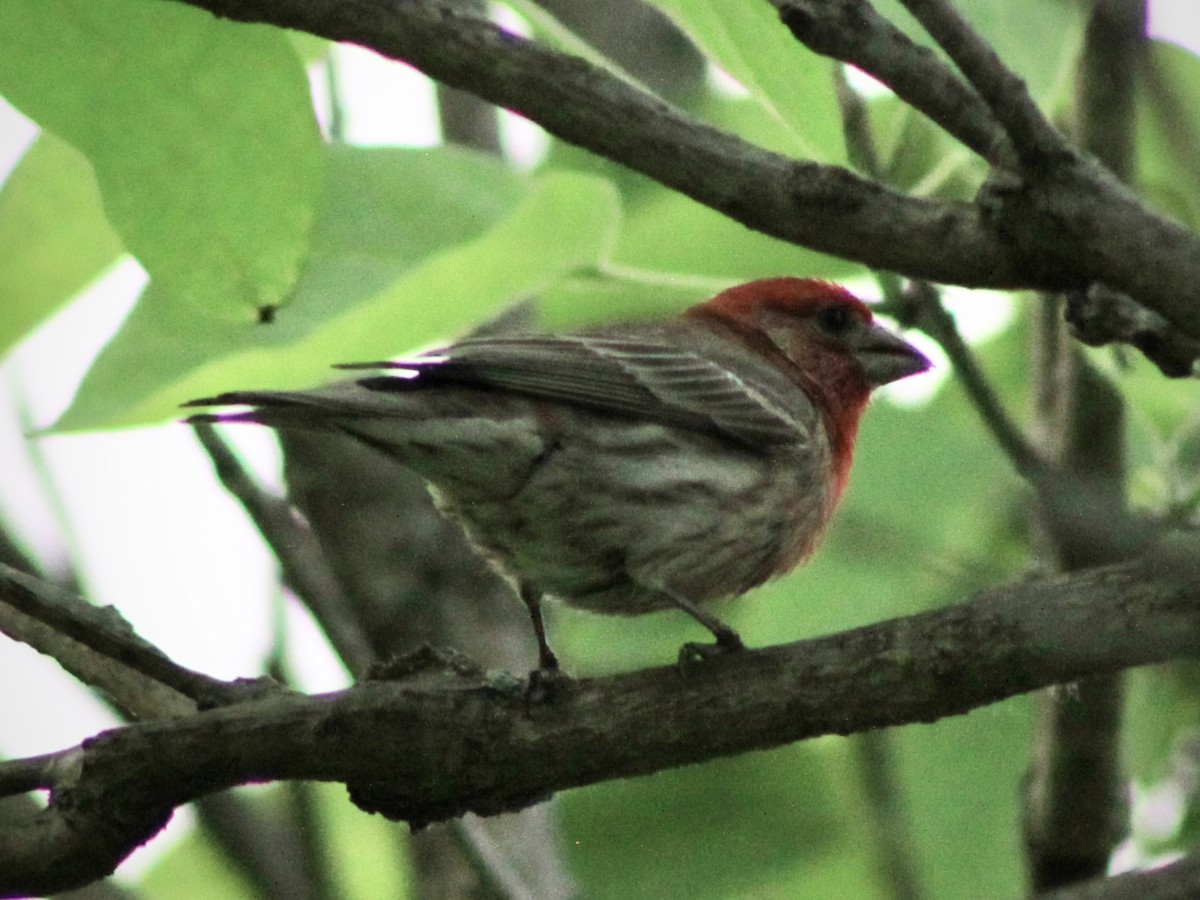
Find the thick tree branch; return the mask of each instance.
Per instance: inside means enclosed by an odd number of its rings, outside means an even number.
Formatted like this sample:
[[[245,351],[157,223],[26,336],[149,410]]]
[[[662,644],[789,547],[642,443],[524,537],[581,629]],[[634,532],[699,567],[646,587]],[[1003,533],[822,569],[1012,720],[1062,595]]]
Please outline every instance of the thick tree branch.
[[[821,251],[926,280],[990,287],[1083,288],[1097,279],[1125,292],[1200,338],[1200,241],[1182,226],[1155,213],[1096,164],[1072,155],[1030,178],[997,180],[977,205],[910,198],[837,168],[788,159],[708,126],[581,59],[568,56],[512,34],[446,0],[409,0],[399,4],[376,0],[182,0],[216,15],[245,22],[264,22],[360,44],[414,65],[435,79],[526,115],[557,136],[624,164],[756,230]]]
[[[531,706],[515,678],[446,668],[413,673],[399,682],[367,682],[343,692],[313,697],[269,695],[185,717],[109,730],[60,755],[50,806],[21,827],[0,831],[0,896],[62,890],[108,873],[135,847],[162,827],[174,806],[201,795],[247,781],[300,778],[346,782],[361,806],[418,824],[474,811],[485,814],[521,808],[556,791],[832,733],[842,734],[952,715],[1036,688],[1122,668],[1200,654],[1200,557],[1190,543],[1123,565],[990,590],[964,605],[795,644],[733,654],[682,670],[670,667],[572,683],[553,704]]]
[[[1024,830],[1031,884],[1035,890],[1046,890],[1105,873],[1111,852],[1128,830],[1127,788],[1121,760],[1124,684],[1120,672],[1079,681],[1070,697],[1054,690],[1039,693],[1032,755],[1026,780]],[[1046,456],[1089,488],[1101,521],[1126,515],[1125,411],[1122,396],[1110,382],[1093,369],[1067,334],[1058,297],[1051,297],[1036,322],[1035,382],[1038,398],[1036,414]],[[1082,147],[1098,156],[1111,171],[1128,181],[1133,177],[1135,117],[1133,76],[1145,43],[1146,13],[1144,0],[1098,0],[1089,19],[1077,81],[1076,128]],[[1111,546],[1089,540],[1058,510],[1043,508],[1041,517],[1043,556],[1066,570],[1082,569],[1119,561]]]

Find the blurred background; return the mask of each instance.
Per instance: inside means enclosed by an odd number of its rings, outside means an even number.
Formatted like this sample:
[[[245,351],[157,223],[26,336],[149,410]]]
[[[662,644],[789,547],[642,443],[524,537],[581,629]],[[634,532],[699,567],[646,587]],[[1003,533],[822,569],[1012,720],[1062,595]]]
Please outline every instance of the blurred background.
[[[881,291],[865,268],[771,240],[546,134],[519,116],[480,110],[411,69],[362,49],[293,34],[262,53],[283,75],[259,61],[243,107],[201,107],[180,114],[178,143],[158,149],[164,183],[225,177],[214,158],[241,114],[262,134],[255,152],[272,184],[235,179],[224,189],[302,219],[282,198],[312,182],[315,238],[299,289],[231,297],[209,306],[201,288],[173,308],[142,247],[170,274],[173,251],[126,231],[131,213],[102,205],[98,177],[71,135],[40,130],[17,64],[0,64],[0,196],[0,309],[13,314],[0,330],[0,526],[5,560],[21,559],[100,605],[111,605],[176,662],[224,679],[278,670],[310,692],[343,688],[351,678],[307,610],[280,584],[277,563],[238,501],[221,489],[208,456],[172,411],[180,400],[222,388],[314,383],[330,362],[395,355],[457,335],[529,297],[548,328],[677,309],[742,279],[782,273],[838,279],[872,300]],[[1021,697],[953,720],[891,731],[887,747],[837,737],[561,795],[553,810],[561,870],[549,876],[559,891],[595,897],[868,897],[905,895],[887,872],[889,852],[902,852],[923,896],[1014,896],[1022,891],[1019,783],[1027,765],[1032,703]],[[1036,566],[1027,537],[1027,494],[961,394],[938,347],[917,333],[939,370],[885,393],[865,418],[848,502],[811,565],[722,611],[752,646],[798,640],[951,603]],[[594,53],[702,118],[770,148],[825,162],[847,162],[829,64],[794,45],[751,47],[671,2],[653,14],[630,3],[489,3],[489,15],[510,29],[571,48],[581,35]],[[1193,730],[1200,696],[1187,669],[1142,674],[1130,697],[1133,830],[1113,866],[1136,866],[1186,847],[1195,828]],[[1153,0],[1135,183],[1160,206],[1196,227],[1200,27],[1193,0]],[[1192,385],[1165,382],[1144,360],[1103,351],[1091,355],[1128,398],[1129,494],[1144,509],[1168,512],[1195,500],[1196,407]],[[306,793],[309,849],[325,897],[432,896],[404,828],[356,811],[336,785]],[[59,750],[119,721],[109,707],[28,647],[0,637],[0,754],[9,758]],[[248,873],[225,834],[181,809],[166,831],[121,867],[110,889],[148,897],[264,896],[271,877]],[[1069,121],[1083,3],[962,3],[1043,105]],[[848,76],[866,102],[888,179],[915,194],[970,197],[985,173],[979,162],[865,76]],[[669,662],[696,628],[675,614],[611,621],[555,606],[549,614],[553,643],[569,671],[586,676]],[[945,300],[999,393],[1020,418],[1028,414],[1029,299],[990,292],[947,291]],[[144,70],[113,75],[112,129],[148,136],[162,128],[155,102],[133,97],[134,85],[154,72],[148,40]],[[264,487],[284,491],[280,446],[266,430],[226,428],[222,434]],[[210,28],[206,14],[180,6],[161,55],[194,60],[188,97],[221,90],[209,59],[185,46],[186,28]],[[105,1],[71,23],[75,63],[107,66]],[[298,800],[278,786],[236,792],[271,816],[289,815]],[[534,665],[534,649],[520,637],[495,662],[519,673]],[[264,338],[248,310],[279,304],[277,334]],[[435,575],[425,574],[412,602],[428,604]],[[479,852],[490,840],[469,825],[463,842]],[[0,26],[0,57],[22,33]],[[899,851],[879,836],[902,821]],[[883,798],[869,773],[887,769]],[[337,150],[316,164],[322,141]]]

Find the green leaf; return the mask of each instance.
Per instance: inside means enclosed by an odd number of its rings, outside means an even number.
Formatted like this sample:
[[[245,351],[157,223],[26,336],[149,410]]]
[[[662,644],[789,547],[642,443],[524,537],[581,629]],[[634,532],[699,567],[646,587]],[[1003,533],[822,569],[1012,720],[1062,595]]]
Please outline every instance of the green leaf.
[[[727,72],[785,127],[793,142],[791,153],[825,163],[844,163],[845,151],[839,111],[832,90],[832,61],[816,55],[795,40],[768,3],[737,0],[651,0],[685,32],[711,61]]]
[[[863,271],[857,264],[816,252],[755,232],[717,212],[675,192],[661,191],[645,199],[629,217],[628,223],[622,231],[614,256],[620,263],[641,268],[723,277],[732,282],[759,277],[790,274],[818,277],[842,278]]]
[[[840,765],[836,755],[825,752],[829,745],[808,743],[759,754],[751,754],[635,779],[612,782],[560,795],[561,830],[571,866],[588,898],[661,897],[716,898],[761,896],[761,887],[794,880],[803,884],[802,874],[838,852],[848,814],[832,793],[831,774]],[[802,889],[791,896],[809,896]]]
[[[970,201],[988,173],[986,164],[936,125],[894,95],[886,94],[870,100],[868,113],[885,182],[917,196],[933,196]]]
[[[87,285],[120,255],[122,245],[105,220],[97,185],[85,157],[51,134],[42,132],[0,190],[0,317],[0,356]]]
[[[247,320],[257,308],[281,303],[294,286],[307,245],[320,183],[320,139],[313,115],[306,74],[283,30],[230,23],[184,5],[143,0],[8,0],[0,6],[0,92],[32,119],[81,150],[92,162],[111,224],[163,291],[186,301],[222,308],[227,316]]]
[[[1021,838],[1021,789],[1028,765],[1033,713],[1030,697],[1020,697],[957,717],[945,719],[930,726],[908,726],[898,731],[898,747],[908,816],[930,898],[1017,897],[1025,890]]]
[[[56,430],[70,430],[140,424],[176,414],[179,402],[232,388],[298,388],[330,380],[333,363],[388,357],[459,332],[522,296],[534,295],[571,273],[598,267],[609,254],[620,216],[616,193],[608,182],[593,177],[560,173],[537,180],[528,191],[499,164],[460,150],[444,148],[434,151],[373,151],[346,149],[333,153],[332,178],[317,231],[321,238],[291,305],[281,310],[272,325],[231,322],[190,305],[166,303],[153,281],[120,332],[102,352]],[[405,190],[416,195],[401,203]],[[433,175],[440,164],[448,171]]]

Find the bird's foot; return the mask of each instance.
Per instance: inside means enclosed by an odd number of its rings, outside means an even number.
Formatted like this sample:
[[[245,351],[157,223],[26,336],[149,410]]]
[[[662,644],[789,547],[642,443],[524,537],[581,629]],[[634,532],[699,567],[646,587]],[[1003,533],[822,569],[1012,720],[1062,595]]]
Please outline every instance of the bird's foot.
[[[728,626],[723,626],[719,629],[714,629],[715,643],[704,643],[688,642],[679,649],[678,664],[682,669],[730,653],[744,650],[745,646],[739,634]]]
[[[553,703],[565,696],[573,683],[572,677],[562,670],[556,663],[552,667],[542,666],[530,672],[526,683],[525,698],[528,707],[539,706]]]

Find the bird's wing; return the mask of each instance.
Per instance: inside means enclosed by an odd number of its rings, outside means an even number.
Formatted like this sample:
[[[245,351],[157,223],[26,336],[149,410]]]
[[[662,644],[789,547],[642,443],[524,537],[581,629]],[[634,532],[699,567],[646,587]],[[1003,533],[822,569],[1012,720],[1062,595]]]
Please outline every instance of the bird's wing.
[[[417,377],[407,380],[386,378],[366,379],[360,384],[377,389],[402,389],[444,382],[501,389],[655,421],[663,421],[703,431],[720,432],[752,445],[804,442],[808,437],[808,426],[788,410],[788,405],[773,399],[765,386],[752,386],[722,366],[698,354],[652,339],[599,335],[535,336],[469,339],[427,355],[377,366],[415,371]]]

